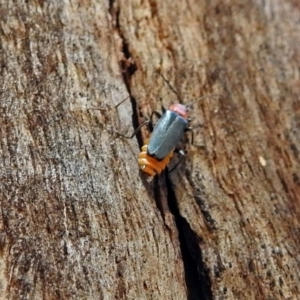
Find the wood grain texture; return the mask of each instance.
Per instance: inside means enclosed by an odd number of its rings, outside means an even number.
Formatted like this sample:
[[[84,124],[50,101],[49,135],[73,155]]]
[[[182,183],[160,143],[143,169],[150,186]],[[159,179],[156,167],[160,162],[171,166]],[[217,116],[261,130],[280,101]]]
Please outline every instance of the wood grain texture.
[[[299,56],[300,37],[296,29],[300,20],[299,5],[294,1],[191,0],[181,1],[41,1],[9,1],[0,2],[0,84],[0,147],[1,151],[0,168],[0,299],[296,299],[300,298],[299,258],[300,230],[299,151],[300,147]],[[163,174],[149,183],[139,171],[136,160],[142,138],[128,140],[120,137],[116,132],[130,134],[142,120],[148,118],[152,111],[179,101],[186,105],[208,94],[218,94],[222,96],[205,98],[192,105],[191,114],[194,131],[194,145],[188,144],[189,134],[182,144],[188,151],[186,159],[173,173]],[[176,95],[158,73],[164,75],[176,91]],[[130,99],[114,107],[129,95]]]

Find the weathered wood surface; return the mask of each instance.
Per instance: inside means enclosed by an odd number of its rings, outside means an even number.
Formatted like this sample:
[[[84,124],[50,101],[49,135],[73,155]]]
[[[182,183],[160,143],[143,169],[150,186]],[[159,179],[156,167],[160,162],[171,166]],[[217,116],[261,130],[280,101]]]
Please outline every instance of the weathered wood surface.
[[[78,1],[0,1],[1,124],[0,197],[1,203],[0,226],[0,299],[300,299],[299,263],[300,235],[299,151],[300,147],[299,56],[300,35],[297,29],[300,17],[299,6],[296,1],[244,1],[240,0],[188,1]],[[206,98],[193,105],[194,145],[186,144],[187,158],[172,174],[164,174],[149,184],[139,172],[136,159],[139,149],[137,139],[127,140],[120,138],[115,132],[132,132],[140,120],[149,117],[150,113],[181,99],[186,104],[212,92],[223,96]],[[168,79],[178,94],[178,98],[161,78],[159,71]],[[114,109],[129,94],[131,99]]]

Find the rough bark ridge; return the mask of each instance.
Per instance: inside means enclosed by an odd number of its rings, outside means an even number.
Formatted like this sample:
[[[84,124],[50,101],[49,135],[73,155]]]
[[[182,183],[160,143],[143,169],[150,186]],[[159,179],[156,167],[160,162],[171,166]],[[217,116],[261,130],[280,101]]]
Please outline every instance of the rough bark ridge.
[[[68,1],[8,1],[0,2],[0,63],[1,69],[0,116],[0,146],[2,157],[0,161],[0,299],[284,299],[300,299],[299,256],[300,235],[299,151],[300,147],[299,54],[300,37],[295,29],[300,20],[299,5],[292,1],[246,1],[239,0],[187,1]],[[203,99],[193,105],[194,145],[183,143],[188,151],[187,159],[171,174],[164,174],[149,184],[138,170],[136,159],[145,131],[137,139],[127,140],[119,137],[116,132],[130,132],[153,111],[177,101],[187,104],[213,92],[222,96]],[[163,74],[174,88],[175,94],[158,73]],[[130,99],[117,108],[114,107],[129,95]]]

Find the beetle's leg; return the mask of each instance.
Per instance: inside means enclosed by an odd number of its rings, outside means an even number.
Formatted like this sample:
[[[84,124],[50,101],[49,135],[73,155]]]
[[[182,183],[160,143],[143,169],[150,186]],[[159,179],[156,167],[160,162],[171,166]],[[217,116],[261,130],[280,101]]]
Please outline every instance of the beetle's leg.
[[[180,159],[179,160],[176,164],[168,173],[170,173],[176,169],[181,162],[185,156],[185,152],[181,149],[177,149],[177,148],[173,151],[176,153],[179,155],[180,155]]]
[[[161,118],[161,114],[159,112],[155,111],[154,111],[151,113],[150,120],[149,124],[151,124],[151,128],[149,128],[149,131],[152,132],[153,130],[153,122],[154,124],[153,119],[154,114],[159,120]]]
[[[153,127],[153,115],[155,115],[159,118],[161,118],[161,114],[159,112],[155,111],[154,110],[151,114],[150,119],[145,121],[140,125],[138,127],[133,133],[131,136],[127,136],[117,132],[118,135],[128,139],[132,139],[138,132],[139,134],[139,132],[143,126],[147,124],[147,125],[151,124],[151,127]],[[153,128],[152,128],[150,130],[152,133]]]
[[[90,107],[92,108],[88,108],[88,110],[100,110],[101,112],[104,111],[104,112],[107,111],[107,108],[97,107]],[[116,105],[115,104],[115,108],[119,108],[117,107],[122,104],[124,102],[129,98],[131,97],[129,96],[128,96],[125,98]]]
[[[192,127],[186,127],[185,132],[189,132],[190,130],[191,134],[191,142],[190,142],[193,146],[194,140],[194,132]]]
[[[131,97],[129,96],[128,96],[125,98],[115,106],[115,108],[119,108],[117,107],[122,104],[124,102],[129,98]]]
[[[164,106],[162,104],[161,109],[161,110],[164,114],[166,111],[166,110]]]
[[[161,114],[159,112],[155,111],[153,111],[150,117],[151,123],[153,123],[153,119],[152,121],[154,115],[155,115],[159,118],[161,118]]]
[[[141,129],[143,126],[150,123],[150,120],[147,120],[145,121],[140,125],[138,127],[133,133],[131,136],[127,136],[117,132],[116,131],[117,135],[118,135],[128,139],[132,139]]]
[[[171,90],[177,97],[180,103],[181,98],[180,100],[180,98],[178,93],[173,87],[167,79],[159,72],[160,76],[163,78],[164,82],[168,85]]]

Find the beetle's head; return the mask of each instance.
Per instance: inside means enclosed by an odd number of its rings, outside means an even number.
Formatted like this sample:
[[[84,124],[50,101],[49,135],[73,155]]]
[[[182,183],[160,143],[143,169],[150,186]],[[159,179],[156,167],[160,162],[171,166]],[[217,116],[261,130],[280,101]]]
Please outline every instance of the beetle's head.
[[[188,119],[187,107],[185,105],[178,103],[174,104],[172,104],[169,109],[170,110],[176,113],[182,117],[182,118],[187,119]]]

